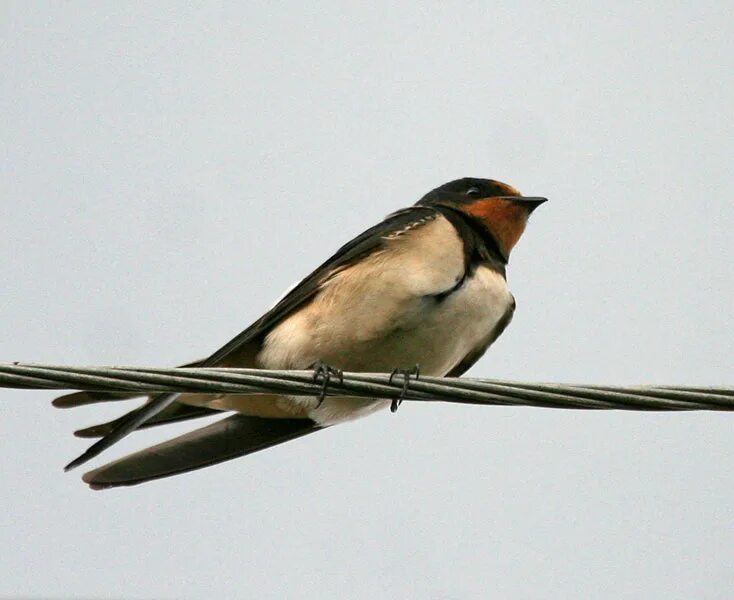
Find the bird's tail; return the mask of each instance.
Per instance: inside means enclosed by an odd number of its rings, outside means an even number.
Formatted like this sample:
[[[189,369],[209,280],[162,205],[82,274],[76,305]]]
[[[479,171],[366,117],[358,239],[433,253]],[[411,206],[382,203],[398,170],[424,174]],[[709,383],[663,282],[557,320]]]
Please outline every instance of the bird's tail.
[[[219,411],[201,406],[190,405],[179,402],[175,402],[149,419],[138,428],[142,429],[207,416],[219,414]],[[64,409],[90,405],[90,404],[112,402],[132,399],[143,395],[131,393],[95,392],[83,391],[69,394],[58,397],[52,401],[53,406]],[[103,437],[111,433],[121,423],[143,409],[144,405],[114,420],[84,428],[74,432],[75,436],[82,438],[96,438]]]
[[[127,456],[85,474],[82,479],[93,489],[104,489],[113,487],[134,485],[202,468],[243,456],[316,431],[322,428],[309,419],[277,419],[254,417],[235,414],[207,426]]]
[[[143,429],[212,415],[221,414],[221,411],[198,406],[189,405],[180,403],[174,403],[138,427],[138,429]],[[111,421],[84,428],[74,432],[74,436],[82,438],[101,438],[113,432],[115,428],[128,418],[128,412],[124,415]],[[139,411],[142,407],[134,410]]]

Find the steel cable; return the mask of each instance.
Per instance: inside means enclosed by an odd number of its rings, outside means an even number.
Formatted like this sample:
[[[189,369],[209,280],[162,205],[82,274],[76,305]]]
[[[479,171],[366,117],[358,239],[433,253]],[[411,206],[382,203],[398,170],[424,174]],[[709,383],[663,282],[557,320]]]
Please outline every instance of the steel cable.
[[[403,399],[414,401],[440,401],[473,404],[534,406],[549,408],[665,411],[698,410],[734,410],[734,388],[683,386],[624,386],[532,383],[470,378],[421,377],[410,379]],[[0,364],[0,387],[31,389],[81,390],[99,392],[124,392],[142,395],[161,392],[207,393],[216,394],[256,394],[269,393],[314,396],[321,394],[322,383],[314,380],[313,371],[275,371],[251,369],[219,368],[85,367],[61,366],[29,363]],[[402,396],[404,381],[402,374],[391,378],[389,374],[344,373],[342,379],[333,375],[326,389],[327,396],[354,396],[392,399]]]

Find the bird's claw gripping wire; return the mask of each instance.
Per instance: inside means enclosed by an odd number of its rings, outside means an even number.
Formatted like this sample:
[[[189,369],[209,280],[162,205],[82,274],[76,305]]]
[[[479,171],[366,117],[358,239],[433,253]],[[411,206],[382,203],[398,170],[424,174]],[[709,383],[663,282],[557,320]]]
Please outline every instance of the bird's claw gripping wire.
[[[403,387],[400,396],[392,400],[390,409],[392,413],[395,413],[407,394],[412,375],[417,380],[420,376],[420,367],[417,363],[412,369],[402,369],[396,368],[391,373],[388,381],[391,385],[395,376],[399,374],[403,376]]]
[[[321,380],[321,389],[319,394],[317,407],[321,406],[325,398],[327,389],[333,375],[339,378],[339,384],[343,384],[343,371],[330,366],[322,361],[318,361],[311,366],[314,372],[313,377],[314,382]]]

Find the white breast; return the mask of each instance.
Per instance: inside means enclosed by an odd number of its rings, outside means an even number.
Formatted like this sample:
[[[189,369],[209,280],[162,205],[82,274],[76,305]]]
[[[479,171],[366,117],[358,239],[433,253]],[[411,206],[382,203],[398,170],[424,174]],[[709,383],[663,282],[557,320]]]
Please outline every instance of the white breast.
[[[507,312],[513,300],[503,276],[488,267],[480,266],[461,288],[440,303],[432,310],[423,310],[424,322],[422,327],[417,328],[411,343],[423,348],[425,353],[424,361],[426,374],[441,376],[446,374],[487,338]]]

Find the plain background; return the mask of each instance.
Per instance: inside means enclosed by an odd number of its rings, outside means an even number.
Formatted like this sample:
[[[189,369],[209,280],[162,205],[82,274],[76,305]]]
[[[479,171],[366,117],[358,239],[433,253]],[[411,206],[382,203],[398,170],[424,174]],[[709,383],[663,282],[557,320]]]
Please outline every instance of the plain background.
[[[281,292],[349,238],[443,182],[465,175],[496,178],[551,201],[536,212],[510,263],[509,281],[519,303],[513,324],[470,375],[513,379],[599,383],[734,384],[733,270],[734,22],[728,2],[512,3],[467,2],[386,4],[323,3],[309,10],[298,3],[4,3],[0,6],[0,209],[0,360],[82,364],[174,365],[210,353],[254,320]],[[121,405],[64,412],[50,408],[51,392],[0,390],[0,596],[59,598],[608,598],[725,599],[734,595],[734,421],[726,413],[656,414],[405,404],[395,416],[386,413],[204,471],[135,488],[95,493],[60,468],[86,446],[71,430],[119,415]],[[105,461],[189,427],[134,434],[104,456]]]

